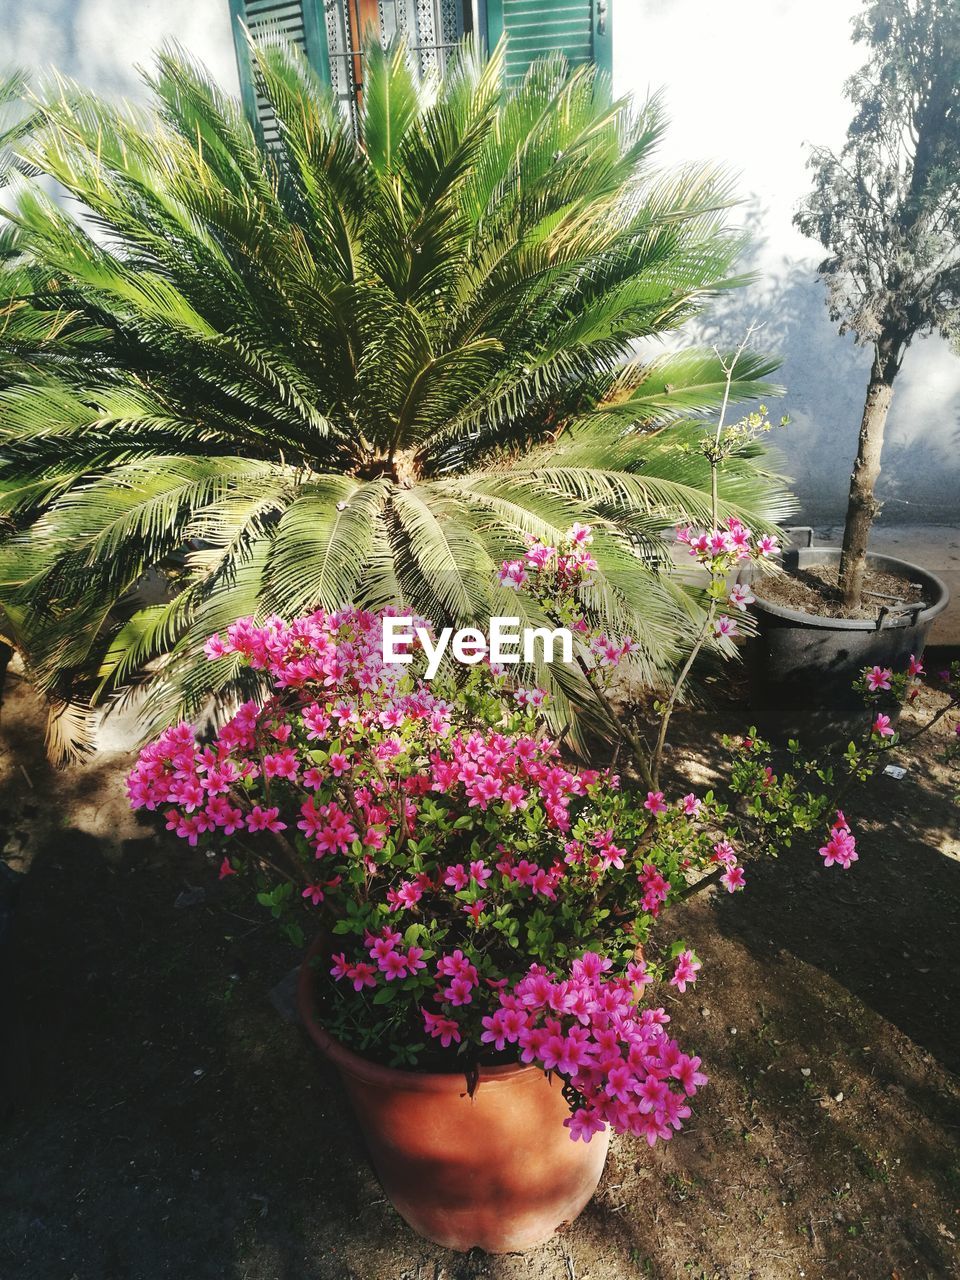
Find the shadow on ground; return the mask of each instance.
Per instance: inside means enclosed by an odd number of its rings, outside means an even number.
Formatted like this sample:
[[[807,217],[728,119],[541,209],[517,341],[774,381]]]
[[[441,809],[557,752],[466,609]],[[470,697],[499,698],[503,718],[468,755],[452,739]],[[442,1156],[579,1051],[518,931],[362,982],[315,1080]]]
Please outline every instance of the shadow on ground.
[[[18,911],[3,954],[4,1120],[0,1130],[0,1276],[18,1280],[491,1280],[596,1280],[818,1277],[946,1277],[955,1273],[960,1222],[960,1110],[955,1033],[960,967],[954,962],[959,864],[938,851],[950,837],[926,782],[873,797],[859,867],[835,878],[818,869],[815,851],[796,849],[778,866],[754,870],[749,894],[688,905],[683,926],[707,965],[692,998],[665,998],[682,1042],[702,1054],[712,1078],[687,1132],[664,1148],[616,1142],[599,1193],[583,1217],[548,1246],[522,1257],[459,1256],[419,1241],[384,1202],[337,1084],[300,1032],[273,1009],[268,993],[298,959],[232,885],[183,845],[119,823],[120,759],[83,774],[54,775],[45,767],[36,719],[22,690],[5,706],[0,807],[6,860],[23,871]]]

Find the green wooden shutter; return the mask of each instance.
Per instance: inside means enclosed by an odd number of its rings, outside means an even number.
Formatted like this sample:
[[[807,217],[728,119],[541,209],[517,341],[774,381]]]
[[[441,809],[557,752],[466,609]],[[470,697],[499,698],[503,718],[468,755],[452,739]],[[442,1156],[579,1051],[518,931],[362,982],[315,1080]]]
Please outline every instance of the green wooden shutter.
[[[507,81],[515,82],[522,77],[535,59],[554,51],[562,51],[573,66],[591,62],[609,74],[612,62],[611,25],[612,0],[487,0],[486,7],[488,44],[491,50],[505,33],[508,38],[507,63]]]
[[[255,37],[281,36],[299,45],[318,74],[329,83],[330,75],[326,28],[323,7],[324,0],[229,0],[241,93],[247,115],[252,125],[261,131],[267,144],[277,139],[276,124],[267,102],[258,94],[243,26]]]

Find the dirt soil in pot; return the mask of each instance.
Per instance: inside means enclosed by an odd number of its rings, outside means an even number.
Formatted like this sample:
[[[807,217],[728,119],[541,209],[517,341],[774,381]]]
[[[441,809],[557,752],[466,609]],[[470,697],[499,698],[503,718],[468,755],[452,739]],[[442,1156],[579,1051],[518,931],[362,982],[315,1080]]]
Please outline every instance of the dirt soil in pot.
[[[747,892],[691,900],[673,920],[705,963],[699,982],[684,997],[660,991],[681,1044],[702,1055],[710,1079],[684,1132],[663,1147],[616,1139],[598,1194],[578,1222],[547,1245],[523,1256],[455,1255],[418,1239],[389,1207],[367,1161],[334,1072],[324,1072],[302,1031],[279,1015],[269,994],[300,958],[245,895],[184,844],[139,826],[123,812],[122,779],[130,758],[117,756],[56,775],[44,764],[40,711],[25,684],[9,679],[0,727],[0,844],[7,864],[24,876],[0,977],[0,1276],[5,1280],[752,1280],[945,1280],[960,1272],[960,837],[939,761],[954,726],[946,723],[900,781],[881,776],[847,812],[857,829],[861,860],[848,871],[824,868],[814,845],[795,844],[778,862],[749,868]],[[737,726],[742,700],[726,685],[710,707],[678,716],[670,739],[708,786],[723,759],[718,732]],[[936,705],[937,693],[925,689],[918,714]]]
[[[933,602],[924,599],[922,585],[896,575],[871,569],[865,573],[862,605],[853,611],[844,607],[838,587],[838,566],[831,565],[805,567],[792,573],[784,572],[753,584],[754,594],[770,603],[823,617],[854,619],[875,619],[883,605],[892,610],[921,603],[925,605]]]

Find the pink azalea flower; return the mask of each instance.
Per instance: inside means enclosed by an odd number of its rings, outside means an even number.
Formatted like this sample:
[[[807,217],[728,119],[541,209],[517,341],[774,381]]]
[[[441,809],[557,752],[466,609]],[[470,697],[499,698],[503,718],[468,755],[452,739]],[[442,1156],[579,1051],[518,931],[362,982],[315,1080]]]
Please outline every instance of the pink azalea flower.
[[[394,950],[390,950],[384,956],[382,961],[378,961],[380,968],[388,982],[405,978],[408,974],[408,968],[406,956]]]
[[[341,752],[333,752],[329,758],[328,765],[330,770],[337,779],[350,769],[349,758]]]
[[[521,560],[512,561],[504,561],[499,571],[499,580],[502,585],[514,589],[520,589],[527,580],[527,572]]]
[[[311,901],[314,906],[318,905],[324,901],[325,894],[322,886],[318,884],[310,884],[302,891],[302,897]]]
[[[651,1073],[642,1082],[636,1091],[639,1099],[638,1107],[641,1113],[662,1112],[664,1103],[668,1092],[668,1086],[655,1075]]]
[[[649,791],[643,806],[646,809],[654,816],[667,812],[668,807],[665,801],[663,792],[659,791],[655,792]]]
[[[593,1107],[580,1107],[562,1122],[570,1131],[570,1136],[573,1141],[581,1139],[588,1144],[596,1132],[601,1132],[607,1127]]]
[[[393,910],[398,910],[402,908],[412,908],[417,904],[423,895],[423,887],[414,881],[406,881],[400,885],[398,889],[388,888],[387,893],[388,902]]]
[[[869,690],[873,692],[891,689],[892,670],[876,665],[865,672],[865,681]]]
[[[701,963],[696,959],[690,950],[685,950],[678,956],[674,973],[670,980],[670,985],[674,985],[683,994],[686,990],[687,984],[693,984],[697,979],[698,972],[702,967]]]
[[[732,846],[726,839],[720,841],[713,846],[713,860],[721,863],[728,867],[733,867],[736,863],[736,854]]]
[[[691,792],[683,797],[679,803],[684,815],[688,817],[696,817],[702,808],[703,802]]]
[[[472,1002],[473,986],[465,977],[454,977],[443,991],[443,995],[449,1003],[455,1006],[462,1006]]]
[[[740,610],[745,611],[748,605],[755,602],[755,597],[751,592],[747,585],[737,584],[731,589],[728,602],[732,606]]]
[[[629,982],[637,986],[644,986],[653,982],[653,976],[647,973],[645,962],[641,961],[632,961],[627,965],[626,976]]]
[[[763,535],[757,540],[756,545],[757,551],[761,556],[774,555],[779,554],[780,549],[778,539],[776,535]]]
[[[357,992],[366,987],[373,987],[377,986],[376,977],[376,972],[373,966],[367,962],[358,962],[348,968],[345,975]]]
[[[555,553],[555,548],[535,542],[527,550],[526,557],[529,564],[539,570],[543,570],[550,559]]]
[[[717,637],[733,637],[739,635],[739,631],[735,619],[730,616],[725,614],[721,614],[714,620],[713,629],[713,634]]]
[[[453,1019],[432,1013],[425,1009],[421,1009],[424,1020],[426,1030],[432,1037],[440,1039],[442,1047],[448,1047],[453,1043],[460,1043],[461,1036],[458,1024]]]
[[[889,716],[884,714],[878,714],[872,726],[872,732],[882,738],[891,737],[895,736],[895,731],[891,724],[891,720]]]
[[[697,1056],[689,1057],[685,1054],[680,1054],[670,1070],[670,1074],[679,1081],[687,1096],[693,1096],[699,1088],[709,1082],[707,1076],[698,1070],[702,1060]]]
[[[477,884],[480,889],[484,889],[493,874],[493,870],[486,868],[483,860],[471,862],[469,869],[470,876]]]
[[[444,878],[444,883],[458,892],[467,888],[470,877],[461,863],[454,866],[447,866]]]
[[[751,530],[734,517],[730,517],[727,522],[732,547],[737,553],[738,560],[748,558],[750,550]]]
[[[228,858],[224,857],[220,865],[219,872],[219,879],[222,880],[232,875],[238,874],[232,866]]]
[[[527,801],[526,794],[522,786],[515,784],[511,784],[503,789],[501,799],[506,802],[511,813],[519,809],[527,809]]]
[[[909,660],[908,673],[909,677],[916,677],[924,673],[923,662],[911,653]]]
[[[247,817],[247,829],[251,832],[266,830],[276,833],[286,829],[286,824],[279,820],[279,808],[275,806],[266,809],[256,804]]]
[[[204,646],[204,652],[206,657],[210,660],[215,660],[227,654],[229,650],[218,633],[210,637],[206,642]]]
[[[733,866],[728,868],[721,877],[721,883],[724,885],[728,892],[733,893],[745,887],[745,874],[743,868],[739,866]]]
[[[372,939],[369,944],[369,949],[371,954],[377,962],[378,967],[382,968],[388,956],[395,951],[397,943],[400,939],[400,935],[390,934],[386,936],[380,936]]]
[[[291,748],[287,748],[282,751],[271,755],[264,756],[262,763],[263,774],[265,778],[279,777],[292,781],[296,780],[299,769],[299,763],[295,752]]]

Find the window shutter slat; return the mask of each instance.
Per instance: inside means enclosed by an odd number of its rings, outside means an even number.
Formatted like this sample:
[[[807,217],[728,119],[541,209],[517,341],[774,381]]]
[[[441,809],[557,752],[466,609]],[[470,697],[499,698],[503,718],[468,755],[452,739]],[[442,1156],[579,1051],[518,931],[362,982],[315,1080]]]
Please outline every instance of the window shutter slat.
[[[533,61],[552,52],[561,51],[572,65],[592,63],[608,73],[611,68],[611,11],[613,0],[487,0],[487,36],[489,47],[493,48],[504,34],[508,39],[506,70],[508,82],[514,83],[523,77]]]
[[[230,11],[242,98],[248,118],[268,144],[277,140],[277,126],[268,103],[257,93],[250,55],[243,29],[244,25],[254,37],[268,37],[274,33],[299,45],[313,68],[328,83],[330,74],[323,0],[230,0]]]

